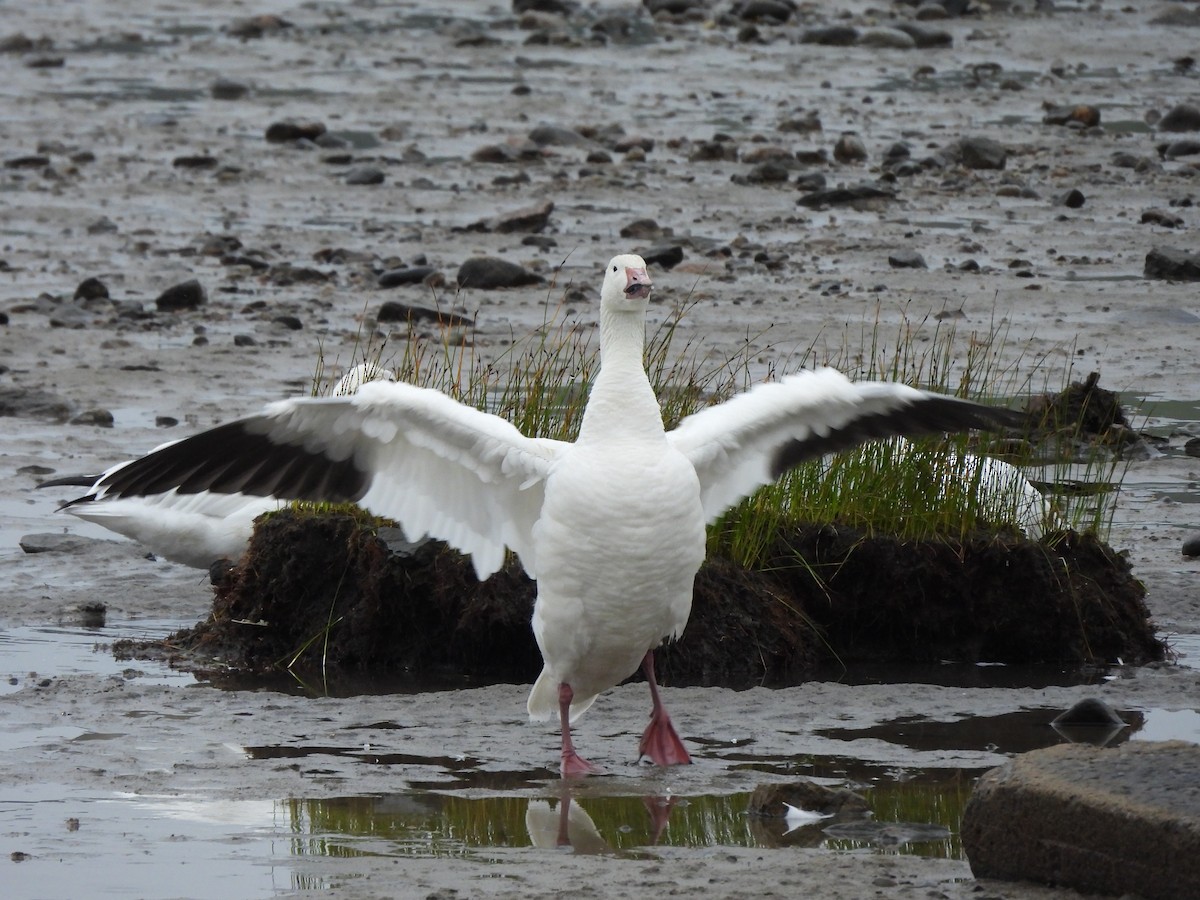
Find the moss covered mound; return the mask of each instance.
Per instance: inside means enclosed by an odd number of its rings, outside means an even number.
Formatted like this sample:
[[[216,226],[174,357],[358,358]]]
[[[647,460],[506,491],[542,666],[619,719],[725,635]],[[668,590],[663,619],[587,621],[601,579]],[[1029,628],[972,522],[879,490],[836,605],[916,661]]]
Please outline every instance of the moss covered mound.
[[[693,614],[683,639],[660,650],[658,666],[664,684],[741,686],[800,682],[825,660],[1051,662],[1073,664],[1161,660],[1164,650],[1153,634],[1141,586],[1124,559],[1095,538],[1064,532],[1046,543],[990,534],[964,543],[904,542],[825,525],[782,534],[762,571],[745,571],[720,558],[706,563],[697,578]],[[407,673],[420,677],[529,682],[540,672],[541,660],[529,626],[536,588],[514,562],[482,584],[475,579],[468,560],[436,541],[407,545],[353,516],[280,513],[261,521],[246,557],[219,581],[211,619],[173,637],[170,644],[191,659],[259,672],[289,665],[354,673]]]

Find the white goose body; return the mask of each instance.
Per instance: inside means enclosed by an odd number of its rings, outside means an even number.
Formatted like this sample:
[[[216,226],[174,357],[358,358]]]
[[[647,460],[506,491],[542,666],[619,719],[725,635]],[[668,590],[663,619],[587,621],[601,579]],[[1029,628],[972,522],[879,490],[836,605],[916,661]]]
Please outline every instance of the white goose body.
[[[96,485],[96,493],[115,498],[177,492],[249,493],[282,498],[358,502],[371,512],[397,520],[412,539],[427,533],[470,555],[480,580],[499,570],[509,548],[539,585],[532,625],[545,662],[527,705],[535,718],[558,710],[562,734],[561,771],[567,778],[599,771],[575,752],[569,725],[603,691],[643,668],[654,707],[638,752],[663,766],[691,761],[662,704],[654,674],[653,648],[683,631],[690,611],[694,577],[705,556],[705,524],[799,462],[876,438],[1017,424],[1019,414],[890,383],[852,383],[831,368],[791,375],[694,414],[668,433],[644,367],[644,324],[651,284],[643,259],[627,253],[609,261],[600,293],[601,367],[589,399],[577,442],[528,437],[502,418],[465,406],[437,391],[401,383],[368,383],[353,397],[294,399],[271,404],[262,413],[216,427],[115,469]]]

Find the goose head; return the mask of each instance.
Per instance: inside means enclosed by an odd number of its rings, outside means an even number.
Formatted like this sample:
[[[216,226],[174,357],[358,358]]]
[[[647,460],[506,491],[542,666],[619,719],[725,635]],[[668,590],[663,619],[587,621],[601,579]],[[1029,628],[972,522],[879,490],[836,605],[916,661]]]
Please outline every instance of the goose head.
[[[643,258],[634,254],[621,254],[612,258],[606,267],[605,276],[601,290],[601,308],[617,311],[644,311],[652,286]]]

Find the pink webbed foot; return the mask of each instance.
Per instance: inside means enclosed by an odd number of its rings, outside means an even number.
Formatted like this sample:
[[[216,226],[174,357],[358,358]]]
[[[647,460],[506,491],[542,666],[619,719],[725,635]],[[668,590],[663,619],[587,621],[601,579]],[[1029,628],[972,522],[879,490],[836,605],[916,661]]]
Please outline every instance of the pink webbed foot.
[[[573,691],[569,684],[564,682],[559,685],[559,697],[562,743],[560,771],[563,778],[574,778],[605,774],[605,770],[581,757],[574,748],[570,728],[570,707],[573,697]]]
[[[691,763],[690,756],[678,735],[660,697],[654,672],[653,651],[648,651],[644,659],[642,667],[650,689],[653,706],[650,721],[639,744],[639,756],[647,757],[656,764],[665,766]]]

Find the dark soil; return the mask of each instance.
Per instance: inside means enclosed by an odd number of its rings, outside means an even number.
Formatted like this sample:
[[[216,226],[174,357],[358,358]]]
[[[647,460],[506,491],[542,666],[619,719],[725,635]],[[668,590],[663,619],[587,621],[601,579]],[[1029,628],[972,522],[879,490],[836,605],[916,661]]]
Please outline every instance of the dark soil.
[[[683,639],[660,649],[657,666],[663,682],[674,685],[777,685],[804,681],[822,661],[957,661],[1093,663],[1142,663],[1163,658],[1164,646],[1155,638],[1140,582],[1133,578],[1126,560],[1095,538],[1065,531],[1039,543],[1011,536],[985,535],[960,543],[945,541],[906,542],[825,525],[781,535],[763,571],[745,571],[722,559],[708,561],[697,576],[692,616]],[[536,588],[514,562],[482,584],[475,579],[469,561],[435,540],[392,550],[372,525],[348,515],[296,514],[288,510],[261,521],[245,558],[218,583],[211,619],[170,638],[167,652],[182,651],[183,664],[264,672],[293,664],[301,671],[320,667],[345,674],[391,674],[523,683],[535,679],[542,662],[529,625]]]

